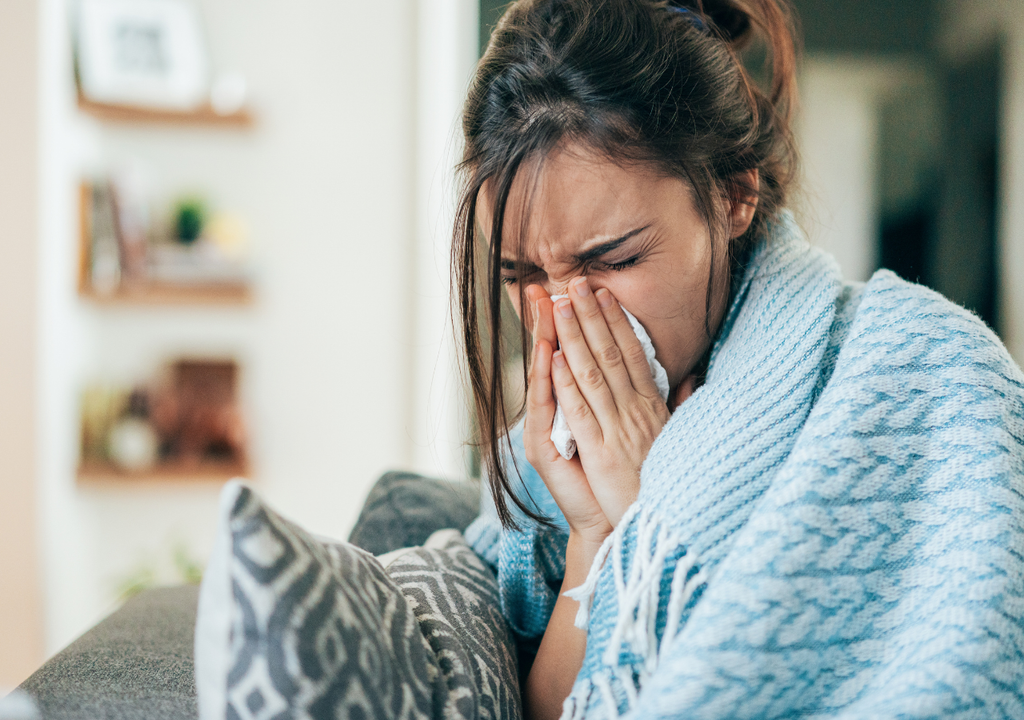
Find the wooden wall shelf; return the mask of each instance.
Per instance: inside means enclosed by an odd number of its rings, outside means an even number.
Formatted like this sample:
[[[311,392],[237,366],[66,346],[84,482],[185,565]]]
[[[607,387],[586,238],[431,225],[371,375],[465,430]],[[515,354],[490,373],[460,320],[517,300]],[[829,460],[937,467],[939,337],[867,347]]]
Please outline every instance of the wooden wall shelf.
[[[182,111],[146,108],[127,105],[101,103],[90,100],[79,92],[78,99],[78,106],[80,110],[101,120],[122,123],[149,124],[165,124],[187,126],[230,127],[242,129],[253,127],[254,119],[248,109],[243,109],[231,114],[223,115],[216,113],[209,104],[190,111]]]
[[[123,470],[111,464],[95,462],[82,463],[77,472],[77,480],[79,484],[92,486],[103,485],[138,485],[142,486],[163,483],[169,484],[192,483],[223,483],[235,477],[248,477],[250,469],[246,464],[231,462],[204,462],[199,465],[186,465],[175,463],[162,464],[148,470],[135,472]]]
[[[80,296],[89,301],[104,305],[211,305],[246,306],[252,303],[252,290],[250,286],[243,284],[173,285],[169,284],[147,284],[145,285],[123,287],[111,294],[100,294],[88,287],[80,288]]]

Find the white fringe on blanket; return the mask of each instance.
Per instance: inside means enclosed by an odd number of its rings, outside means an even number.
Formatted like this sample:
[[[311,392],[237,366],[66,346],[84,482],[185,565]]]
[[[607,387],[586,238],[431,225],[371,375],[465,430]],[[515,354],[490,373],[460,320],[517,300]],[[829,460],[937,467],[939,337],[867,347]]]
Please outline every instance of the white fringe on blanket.
[[[634,504],[620,521],[616,529],[602,544],[583,584],[564,593],[581,604],[574,621],[577,628],[586,629],[589,625],[591,605],[601,571],[610,556],[618,608],[615,625],[602,657],[606,669],[578,682],[563,706],[562,720],[580,720],[584,715],[591,695],[596,690],[607,708],[608,717],[619,718],[619,703],[613,687],[613,680],[620,686],[625,697],[627,712],[635,708],[638,692],[633,667],[618,664],[622,651],[643,658],[642,665],[635,670],[641,687],[667,655],[679,631],[682,613],[694,592],[705,580],[703,569],[688,578],[696,562],[695,554],[685,551],[674,567],[667,609],[666,626],[659,646],[656,629],[661,583],[667,556],[682,545],[682,537],[657,515]],[[627,579],[625,568],[624,538],[627,528],[635,520],[636,538]]]
[[[608,718],[624,718],[618,711],[618,700],[613,687],[613,680],[621,689],[626,697],[627,717],[635,711],[639,695],[636,681],[631,669],[626,667],[621,667],[611,670],[603,670],[591,677],[579,681],[570,696],[564,701],[561,720],[586,720],[586,713],[592,696],[596,693],[600,696]]]

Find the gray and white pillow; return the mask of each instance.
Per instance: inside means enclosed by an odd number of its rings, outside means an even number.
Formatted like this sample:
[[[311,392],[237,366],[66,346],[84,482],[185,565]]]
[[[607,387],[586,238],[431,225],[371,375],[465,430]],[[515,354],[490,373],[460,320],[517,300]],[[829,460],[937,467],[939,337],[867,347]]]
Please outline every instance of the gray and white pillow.
[[[200,593],[195,645],[196,686],[201,720],[304,718],[331,720],[346,718],[519,718],[521,713],[514,641],[500,611],[495,578],[455,530],[436,533],[424,547],[391,554],[387,568],[372,555],[348,543],[325,540],[303,530],[266,507],[250,488],[233,481],[222,492],[220,528]]]

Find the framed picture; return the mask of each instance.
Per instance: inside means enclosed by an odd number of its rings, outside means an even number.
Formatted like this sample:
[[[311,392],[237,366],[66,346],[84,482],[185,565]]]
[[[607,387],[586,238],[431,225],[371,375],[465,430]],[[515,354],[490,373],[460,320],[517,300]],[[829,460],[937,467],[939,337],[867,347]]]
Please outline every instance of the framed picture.
[[[199,16],[195,7],[186,0],[79,0],[77,23],[77,58],[80,87],[83,94],[94,102],[180,110],[194,109],[208,100],[208,64]]]

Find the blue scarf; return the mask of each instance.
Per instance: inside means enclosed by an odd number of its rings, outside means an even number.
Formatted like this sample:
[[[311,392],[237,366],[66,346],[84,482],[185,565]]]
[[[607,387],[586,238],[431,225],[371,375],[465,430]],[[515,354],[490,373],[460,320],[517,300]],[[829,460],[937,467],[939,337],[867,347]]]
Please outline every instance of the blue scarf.
[[[642,465],[640,496],[605,544],[585,584],[569,593],[581,602],[577,624],[588,629],[586,657],[562,717],[766,718],[811,715],[846,718],[966,716],[1024,716],[1024,376],[994,334],[972,314],[928,290],[880,270],[867,284],[843,285],[833,259],[806,244],[792,220],[784,215],[753,250],[733,289],[733,300],[712,352],[706,383],[675,411]],[[554,529],[527,524],[521,532],[504,532],[488,511],[467,532],[467,539],[498,573],[503,609],[520,638],[542,637],[564,572],[566,524],[542,482],[522,456],[521,427],[512,439],[527,496],[556,521]]]

